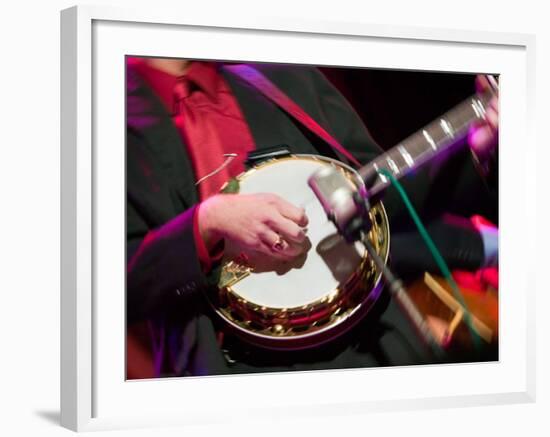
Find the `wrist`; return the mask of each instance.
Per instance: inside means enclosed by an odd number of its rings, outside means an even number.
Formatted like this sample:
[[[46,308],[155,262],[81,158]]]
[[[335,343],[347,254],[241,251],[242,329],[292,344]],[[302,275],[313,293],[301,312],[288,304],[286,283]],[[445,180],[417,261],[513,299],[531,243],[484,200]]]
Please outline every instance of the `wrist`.
[[[219,198],[222,195],[216,195],[202,202],[198,207],[198,231],[205,245],[210,252],[223,240],[223,236],[218,218],[220,204],[223,200]]]

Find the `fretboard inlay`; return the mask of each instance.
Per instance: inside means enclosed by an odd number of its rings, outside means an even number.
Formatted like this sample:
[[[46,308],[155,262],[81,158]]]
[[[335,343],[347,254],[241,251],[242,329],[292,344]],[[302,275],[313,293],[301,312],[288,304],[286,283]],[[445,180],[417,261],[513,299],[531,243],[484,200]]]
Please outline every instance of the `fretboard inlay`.
[[[407,138],[393,148],[384,153],[358,171],[367,182],[375,179],[369,190],[371,195],[375,195],[385,188],[390,181],[381,174],[374,178],[374,174],[380,169],[385,169],[397,177],[400,177],[423,164],[436,155],[463,141],[467,135],[471,123],[485,118],[487,105],[497,91],[490,89],[481,94],[476,95],[467,99],[416,133]]]

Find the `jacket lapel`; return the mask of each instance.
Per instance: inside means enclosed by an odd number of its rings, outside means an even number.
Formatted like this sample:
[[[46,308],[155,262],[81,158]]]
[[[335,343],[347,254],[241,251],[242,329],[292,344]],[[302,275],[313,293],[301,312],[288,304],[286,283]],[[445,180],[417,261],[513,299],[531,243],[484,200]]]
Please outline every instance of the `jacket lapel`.
[[[290,117],[280,108],[239,77],[226,70],[222,70],[222,74],[236,97],[244,116],[247,121],[257,149],[261,149],[286,144],[293,153],[318,153],[312,144],[312,139],[308,132],[291,117]]]
[[[186,152],[186,146],[162,103],[145,84],[135,71],[128,67],[127,88],[127,124],[129,128],[143,139],[154,166],[158,166],[158,171],[154,172],[162,179],[162,184],[169,187],[169,194],[176,206],[176,210],[182,210],[189,207],[198,201],[198,195],[194,185],[195,177],[194,170]]]

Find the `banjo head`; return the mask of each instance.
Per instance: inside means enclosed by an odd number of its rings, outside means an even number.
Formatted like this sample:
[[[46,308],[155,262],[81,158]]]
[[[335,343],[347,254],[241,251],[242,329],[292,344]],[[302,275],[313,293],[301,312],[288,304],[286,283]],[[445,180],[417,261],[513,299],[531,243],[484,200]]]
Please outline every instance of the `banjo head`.
[[[295,205],[304,208],[309,221],[306,234],[309,250],[303,255],[288,263],[256,254],[244,253],[240,247],[226,243],[225,251],[217,290],[209,294],[216,312],[242,336],[254,344],[270,348],[294,349],[313,346],[332,338],[350,328],[372,305],[381,292],[380,275],[361,243],[349,244],[338,234],[335,226],[327,217],[320,203],[308,185],[308,178],[324,166],[336,166],[343,172],[351,183],[357,187],[362,181],[354,170],[338,161],[314,155],[297,155],[261,163],[238,177],[240,194],[273,193]],[[382,204],[376,204],[371,211],[372,228],[369,237],[382,258],[387,261],[389,245],[389,235],[386,215]]]

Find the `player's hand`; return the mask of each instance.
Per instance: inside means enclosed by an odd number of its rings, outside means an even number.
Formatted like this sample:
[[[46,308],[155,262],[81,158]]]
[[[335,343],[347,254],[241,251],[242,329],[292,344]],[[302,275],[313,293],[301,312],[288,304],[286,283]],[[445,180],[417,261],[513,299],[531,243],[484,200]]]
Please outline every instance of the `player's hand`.
[[[244,249],[261,253],[282,260],[290,260],[300,255],[307,249],[305,228],[308,222],[304,209],[295,206],[275,194],[252,194],[248,195],[234,194],[219,194],[208,199],[200,205],[198,215],[199,231],[208,248],[212,248],[222,240],[232,241]]]
[[[499,123],[498,104],[498,98],[496,95],[490,102],[487,108],[485,119],[474,124],[469,131],[468,140],[471,149],[480,162],[485,163],[494,153],[498,143],[498,127]],[[488,78],[484,75],[478,75],[476,78],[476,87],[479,93],[490,87]]]

